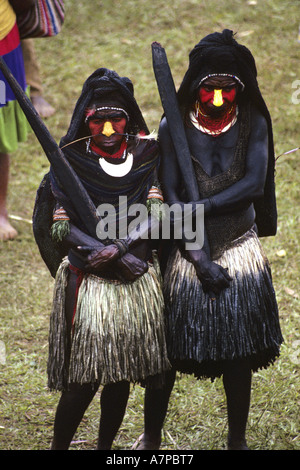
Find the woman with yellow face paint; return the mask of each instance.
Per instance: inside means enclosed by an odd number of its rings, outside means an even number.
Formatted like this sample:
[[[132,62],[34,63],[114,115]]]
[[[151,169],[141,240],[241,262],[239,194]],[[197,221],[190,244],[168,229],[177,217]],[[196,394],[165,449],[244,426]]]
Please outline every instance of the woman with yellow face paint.
[[[34,233],[43,258],[56,281],[50,325],[48,371],[49,389],[62,391],[55,418],[52,450],[67,449],[86,410],[100,386],[104,386],[101,392],[101,415],[97,449],[110,449],[125,413],[131,382],[150,383],[156,387],[161,387],[160,374],[169,368],[164,333],[162,288],[156,254],[148,237],[143,237],[143,226],[148,231],[152,218],[147,212],[153,203],[162,202],[162,196],[157,184],[159,158],[157,140],[148,137],[148,129],[133,94],[133,85],[128,78],[118,76],[115,72],[103,68],[97,70],[87,79],[75,108],[68,132],[61,141],[62,151],[83,185],[99,214],[109,206],[115,216],[115,233],[103,231],[101,237],[95,225],[94,235],[78,215],[75,201],[70,199],[62,181],[52,168],[44,180],[38,193],[34,216]],[[127,212],[133,204],[145,205],[146,219],[140,226],[140,234],[128,227]],[[126,233],[121,235],[118,221],[123,215]],[[120,202],[120,195],[127,200],[126,214]]]
[[[282,337],[279,323],[278,310],[268,261],[264,253],[258,237],[275,235],[277,219],[274,183],[274,150],[271,119],[257,84],[255,61],[249,50],[236,42],[231,31],[225,30],[221,33],[214,33],[202,39],[191,52],[189,66],[177,95],[200,197],[199,201],[188,201],[188,189],[184,182],[175,152],[169,123],[165,116],[160,123],[159,139],[162,158],[161,177],[166,203],[190,203],[195,211],[198,204],[204,205],[204,221],[209,249],[187,250],[184,245],[175,240],[171,245],[164,272],[164,293],[166,305],[166,325],[168,353],[174,368],[169,375],[163,392],[146,389],[145,431],[138,449],[155,449],[159,447],[162,427],[175,377],[176,370],[195,375],[198,379],[222,377],[227,399],[228,423],[228,450],[248,450],[245,434],[250,401],[252,373],[273,363],[279,354]]]
[[[218,135],[228,129],[235,124],[237,117],[237,113],[236,98],[239,84],[230,77],[212,77],[204,80],[199,87],[198,96],[194,106],[194,113],[191,112],[190,117],[192,122],[203,132],[212,135]]]
[[[126,116],[122,110],[106,110],[100,108],[88,121],[88,125],[92,138],[92,148],[97,149],[99,154],[101,153],[101,149],[106,153],[107,153],[113,156],[120,147],[125,135],[127,120]]]

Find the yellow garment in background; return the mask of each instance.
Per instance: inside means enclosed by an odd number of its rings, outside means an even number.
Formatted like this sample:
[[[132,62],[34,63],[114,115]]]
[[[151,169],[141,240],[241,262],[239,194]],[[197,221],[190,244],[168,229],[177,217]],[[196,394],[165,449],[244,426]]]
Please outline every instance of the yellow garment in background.
[[[7,36],[8,34],[12,29],[16,21],[16,15],[11,5],[8,0],[0,0],[0,40],[1,40]]]

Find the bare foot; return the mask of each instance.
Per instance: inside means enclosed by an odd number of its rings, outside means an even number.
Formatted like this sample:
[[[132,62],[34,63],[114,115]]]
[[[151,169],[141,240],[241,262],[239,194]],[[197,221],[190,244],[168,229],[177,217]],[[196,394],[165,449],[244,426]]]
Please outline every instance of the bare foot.
[[[161,442],[159,441],[153,441],[149,439],[146,438],[144,434],[142,434],[136,441],[132,447],[131,451],[132,450],[158,450],[160,447]]]
[[[33,105],[40,116],[44,118],[47,118],[51,116],[55,113],[55,109],[41,96],[32,96],[31,99]]]
[[[6,241],[14,239],[18,235],[17,231],[13,228],[5,216],[0,216],[0,241]]]

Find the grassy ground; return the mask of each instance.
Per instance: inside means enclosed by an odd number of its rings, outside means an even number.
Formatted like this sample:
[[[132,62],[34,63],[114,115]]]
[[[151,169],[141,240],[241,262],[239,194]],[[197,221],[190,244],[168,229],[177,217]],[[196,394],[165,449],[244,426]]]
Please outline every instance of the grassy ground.
[[[180,83],[188,64],[188,52],[206,34],[226,27],[235,31],[239,40],[251,49],[256,58],[261,88],[273,118],[276,156],[299,145],[299,116],[300,104],[292,103],[293,83],[299,79],[299,59],[300,45],[297,41],[299,22],[299,1],[265,0],[254,2],[231,0],[226,2],[189,0],[158,1],[83,1],[67,0],[66,5],[66,21],[62,33],[55,38],[35,40],[40,61],[46,96],[58,110],[46,123],[57,141],[66,132],[72,111],[84,80],[98,67],[105,66],[134,79],[137,100],[143,110],[150,129],[157,129],[161,108],[152,70],[150,45],[152,41],[159,41],[166,49],[176,84]],[[6,352],[0,352],[0,450],[36,450],[49,448],[55,410],[59,395],[47,392],[46,378],[47,340],[53,281],[41,260],[32,235],[32,226],[25,220],[13,222],[20,234],[15,241],[0,244],[0,347],[5,346]],[[297,162],[300,157],[299,151],[279,158],[277,165],[277,187],[279,224],[277,237],[263,241],[271,263],[285,341],[280,358],[273,367],[255,374],[253,382],[253,396],[248,428],[248,438],[251,449],[299,450],[299,377],[300,349],[298,280],[299,276],[299,175]],[[192,377],[177,378],[164,431],[163,449],[224,449],[226,440],[226,406],[221,382],[196,382]],[[37,187],[48,167],[48,162],[32,134],[12,157],[9,203],[10,213],[30,220]],[[143,429],[143,390],[136,385],[132,391],[127,413],[115,444],[115,449],[128,449]],[[77,433],[71,449],[93,449],[96,441],[99,415],[99,400],[95,399]]]

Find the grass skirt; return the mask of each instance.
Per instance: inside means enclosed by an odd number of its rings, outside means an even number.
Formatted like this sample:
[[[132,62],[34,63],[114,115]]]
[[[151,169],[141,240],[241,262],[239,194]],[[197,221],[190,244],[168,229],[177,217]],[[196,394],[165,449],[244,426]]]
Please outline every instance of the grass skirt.
[[[259,240],[254,230],[250,230],[219,258],[215,262],[226,268],[233,279],[229,287],[222,291],[213,301],[203,291],[192,264],[182,257],[179,250],[175,251],[171,257],[166,271],[164,288],[166,307],[168,353],[171,361],[181,372],[192,373],[197,377],[219,377],[233,360],[247,360],[252,370],[267,367],[279,354],[279,347],[283,340],[279,324],[278,311],[269,264],[264,254]]]
[[[54,291],[53,307],[50,324],[48,371],[48,384],[50,389],[65,390],[68,383],[97,383],[102,385],[123,380],[137,382],[157,375],[170,368],[170,364],[167,358],[163,314],[164,305],[161,280],[158,263],[149,264],[149,271],[131,284],[105,280],[97,276],[86,273],[83,278],[78,293],[76,310],[71,338],[71,347],[66,346],[68,342],[65,315],[65,294],[70,264],[66,258],[61,264],[57,273]]]

